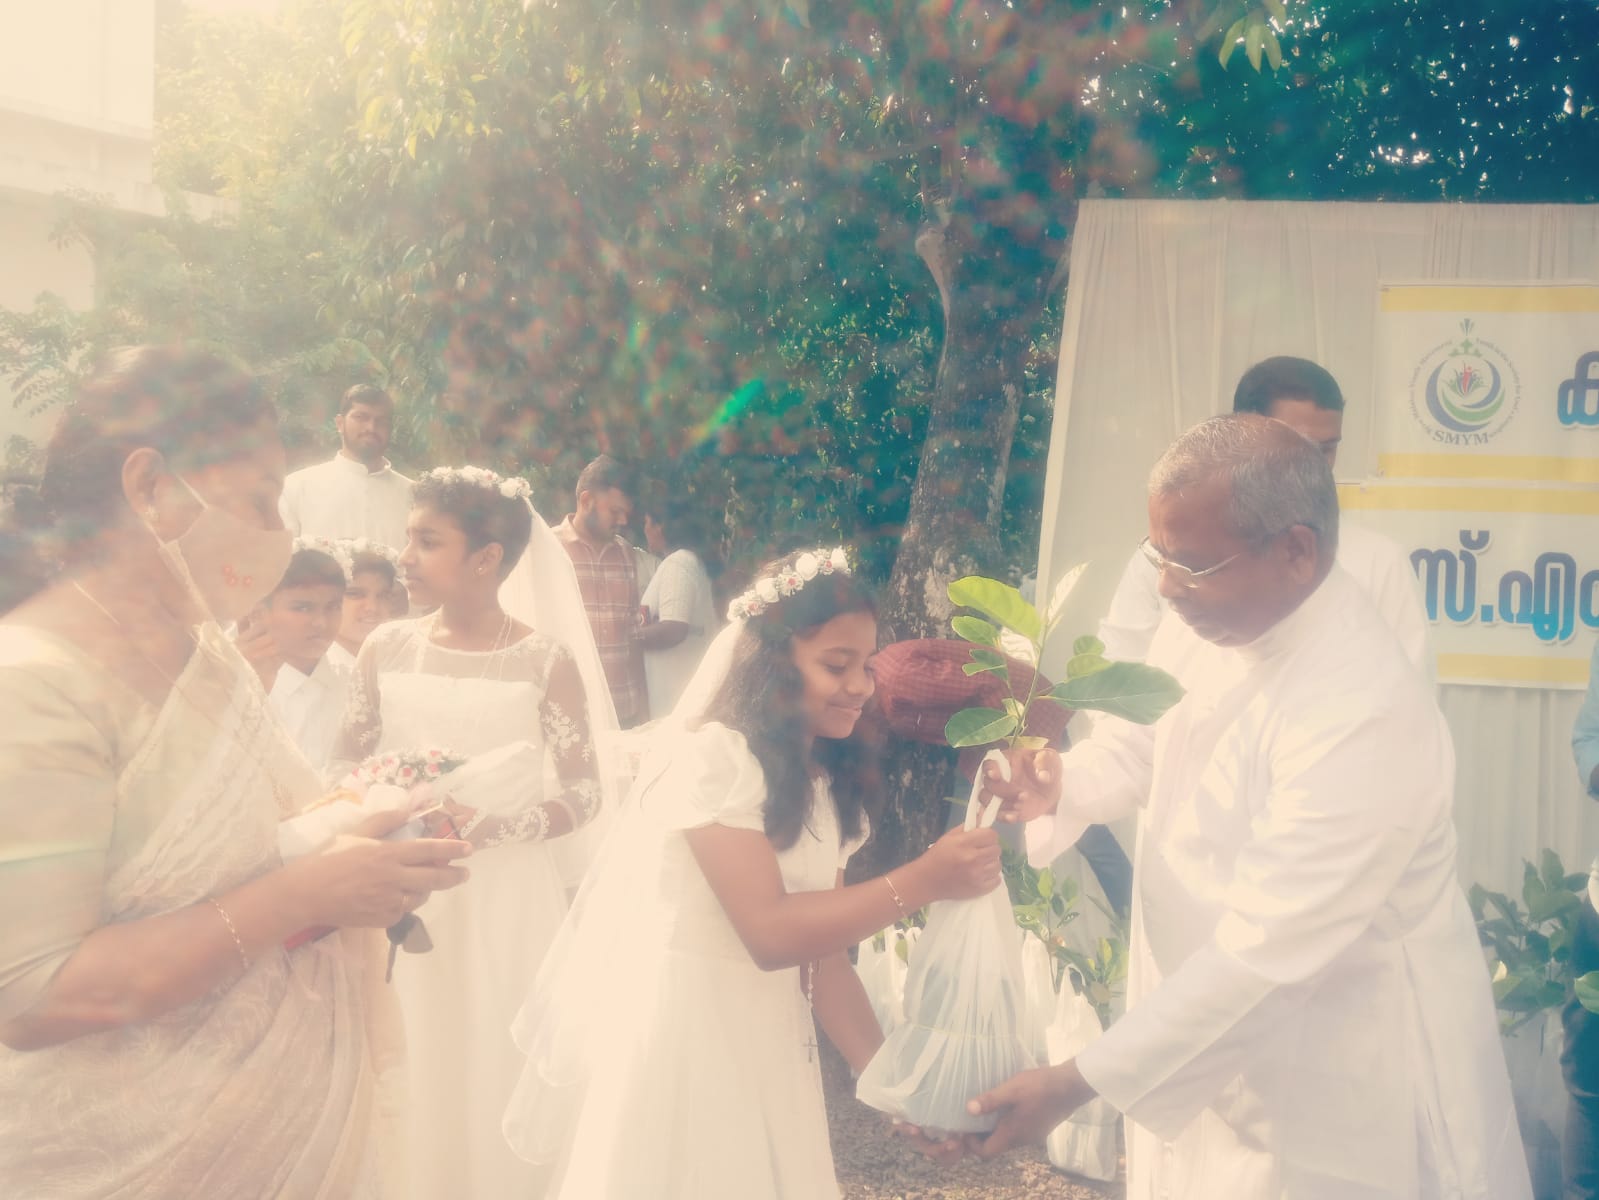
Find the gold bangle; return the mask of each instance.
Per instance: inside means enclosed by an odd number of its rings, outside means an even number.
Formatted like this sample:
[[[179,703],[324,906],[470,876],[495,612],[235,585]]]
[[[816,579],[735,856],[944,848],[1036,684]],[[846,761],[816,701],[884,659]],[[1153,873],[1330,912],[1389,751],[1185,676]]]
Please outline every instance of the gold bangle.
[[[234,923],[226,910],[219,901],[209,896],[207,901],[221,917],[232,939],[241,963],[242,970],[247,973],[250,968],[251,963]]]
[[[886,873],[882,878],[887,885],[893,899],[901,915],[901,919],[908,919],[910,915],[905,906],[897,889],[893,883],[889,874]]]

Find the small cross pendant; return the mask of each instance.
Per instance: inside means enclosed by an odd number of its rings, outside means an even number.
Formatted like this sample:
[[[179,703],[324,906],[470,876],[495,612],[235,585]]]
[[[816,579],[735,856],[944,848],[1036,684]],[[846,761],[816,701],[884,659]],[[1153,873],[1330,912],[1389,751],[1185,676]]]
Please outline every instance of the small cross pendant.
[[[819,1048],[818,1044],[813,1033],[810,1039],[804,1043],[807,1053],[807,1062],[815,1062],[814,1054]]]

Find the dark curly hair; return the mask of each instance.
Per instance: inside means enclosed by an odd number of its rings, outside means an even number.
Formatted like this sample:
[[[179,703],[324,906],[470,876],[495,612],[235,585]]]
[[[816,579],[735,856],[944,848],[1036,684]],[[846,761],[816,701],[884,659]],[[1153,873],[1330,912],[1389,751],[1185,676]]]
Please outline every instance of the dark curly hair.
[[[515,497],[506,497],[494,488],[475,484],[446,472],[429,472],[418,479],[413,488],[412,501],[414,506],[429,509],[449,517],[462,529],[471,552],[497,542],[502,548],[503,555],[499,570],[500,579],[508,576],[525,551],[531,538],[532,516],[526,500]]]
[[[766,836],[777,849],[788,849],[798,838],[809,810],[811,783],[805,750],[807,726],[802,703],[804,681],[793,659],[794,640],[812,635],[833,618],[851,612],[877,613],[872,597],[852,575],[837,572],[813,577],[800,590],[745,621],[727,677],[707,708],[705,719],[717,721],[743,734],[763,771],[767,793],[764,818]],[[847,839],[862,834],[869,805],[880,793],[878,725],[867,712],[847,739],[815,739],[811,758],[828,773],[842,837]],[[767,564],[756,577],[773,576],[793,566],[794,555]]]

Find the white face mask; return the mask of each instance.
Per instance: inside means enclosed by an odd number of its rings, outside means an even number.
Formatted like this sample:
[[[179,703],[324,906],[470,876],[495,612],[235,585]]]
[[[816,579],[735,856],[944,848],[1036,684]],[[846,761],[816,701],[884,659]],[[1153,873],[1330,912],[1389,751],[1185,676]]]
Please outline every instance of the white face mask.
[[[293,536],[287,529],[269,530],[256,527],[227,511],[211,505],[181,476],[175,476],[201,507],[201,513],[186,531],[169,541],[162,541],[153,526],[163,558],[194,598],[219,624],[239,620],[278,585],[292,557]]]

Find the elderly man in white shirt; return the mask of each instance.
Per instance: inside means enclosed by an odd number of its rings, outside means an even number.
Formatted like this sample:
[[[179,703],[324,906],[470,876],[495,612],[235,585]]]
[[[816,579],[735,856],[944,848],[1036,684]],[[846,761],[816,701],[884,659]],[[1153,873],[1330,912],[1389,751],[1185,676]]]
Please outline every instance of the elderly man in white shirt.
[[[1303,358],[1277,355],[1254,365],[1241,376],[1234,393],[1233,412],[1254,412],[1280,420],[1316,444],[1332,468],[1341,441],[1344,401],[1339,384],[1324,367]],[[1337,563],[1366,591],[1417,667],[1431,679],[1434,669],[1427,621],[1414,571],[1405,552],[1394,540],[1346,521],[1341,523]],[[1128,561],[1098,632],[1108,658],[1142,662],[1166,609],[1157,589],[1156,568],[1143,553],[1135,552]]]
[[[998,1128],[976,1149],[986,1155],[1035,1139],[1096,1094],[1127,1115],[1128,1200],[1170,1196],[1214,1200],[1526,1200],[1531,1194],[1485,963],[1456,872],[1452,742],[1431,690],[1363,589],[1335,561],[1339,512],[1330,468],[1312,444],[1283,424],[1253,414],[1216,417],[1184,435],[1154,468],[1149,491],[1149,545],[1158,557],[1161,594],[1171,607],[1148,654],[1186,687],[1186,697],[1151,728],[1110,718],[1064,756],[1051,751],[1013,751],[1016,783],[989,785],[1006,796],[1010,819],[1030,819],[1026,842],[1035,862],[1048,862],[1090,822],[1138,814],[1127,1012],[1073,1060],[1020,1075],[972,1102],[974,1110],[999,1113]]]
[[[394,470],[386,456],[392,434],[393,402],[386,392],[370,385],[358,385],[345,392],[335,423],[342,446],[332,460],[288,474],[279,503],[284,524],[298,536],[336,541],[366,538],[398,551],[406,545],[406,521],[410,510],[412,480]]]

